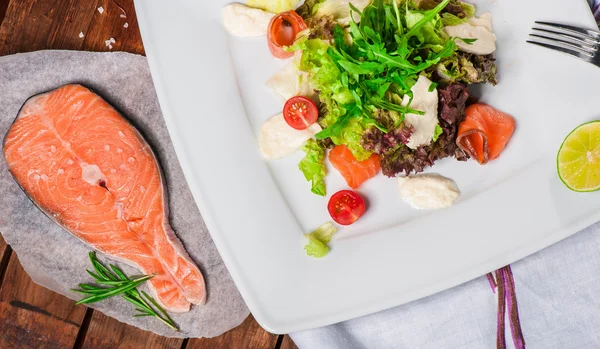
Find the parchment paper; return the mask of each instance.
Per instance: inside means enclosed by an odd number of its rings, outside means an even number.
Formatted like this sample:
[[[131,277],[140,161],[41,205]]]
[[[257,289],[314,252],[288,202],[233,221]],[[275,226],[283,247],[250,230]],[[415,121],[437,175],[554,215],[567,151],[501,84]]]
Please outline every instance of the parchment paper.
[[[68,83],[79,83],[95,91],[120,111],[142,132],[158,157],[166,178],[172,226],[191,256],[201,269],[206,279],[208,294],[207,303],[203,306],[193,306],[190,312],[173,316],[181,331],[173,331],[154,318],[133,318],[134,306],[119,297],[92,304],[94,308],[125,323],[169,337],[214,337],[238,325],[248,316],[249,312],[219,255],[188,188],[165,126],[145,57],[124,53],[99,53],[68,51],[39,51],[31,53],[0,57],[0,137],[3,138],[27,97],[51,90]],[[71,291],[79,283],[93,281],[84,270],[91,267],[88,257],[89,247],[58,226],[36,208],[21,190],[8,172],[2,151],[0,170],[0,231],[7,243],[11,245],[25,269],[36,283],[74,299],[80,299],[79,295]],[[110,261],[121,266],[128,275],[140,274],[135,269]],[[103,255],[99,254],[102,261],[108,261]]]

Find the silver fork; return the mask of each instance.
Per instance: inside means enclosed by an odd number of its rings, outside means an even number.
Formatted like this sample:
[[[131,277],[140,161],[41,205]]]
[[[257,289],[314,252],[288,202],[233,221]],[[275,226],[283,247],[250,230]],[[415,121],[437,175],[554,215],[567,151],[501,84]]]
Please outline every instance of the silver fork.
[[[536,21],[529,38],[531,39],[526,42],[554,50],[559,51],[576,57],[600,67],[600,56],[598,52],[600,44],[600,32],[590,30],[573,26],[547,22]]]

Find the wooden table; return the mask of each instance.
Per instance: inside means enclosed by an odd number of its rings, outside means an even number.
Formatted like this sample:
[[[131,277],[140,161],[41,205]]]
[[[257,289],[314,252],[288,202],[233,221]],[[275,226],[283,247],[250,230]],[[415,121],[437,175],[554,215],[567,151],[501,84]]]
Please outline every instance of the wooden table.
[[[0,236],[0,348],[155,348],[197,348],[216,349],[223,348],[290,349],[296,347],[289,337],[272,335],[261,328],[251,316],[240,326],[214,339],[169,339],[126,325],[84,306],[76,306],[73,301],[33,283],[21,266],[16,255]],[[60,49],[98,51],[125,51],[138,54],[145,54],[139,31],[132,0],[0,0],[0,55],[4,55],[46,49]],[[105,42],[113,37],[116,41],[110,49]]]

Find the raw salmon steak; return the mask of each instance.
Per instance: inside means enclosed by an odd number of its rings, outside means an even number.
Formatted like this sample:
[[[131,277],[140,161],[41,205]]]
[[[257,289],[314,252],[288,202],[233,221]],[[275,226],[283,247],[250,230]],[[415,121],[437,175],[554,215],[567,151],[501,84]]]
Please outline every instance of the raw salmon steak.
[[[202,273],[189,256],[169,224],[167,195],[160,167],[151,149],[139,132],[110,105],[97,95],[81,85],[67,85],[53,91],[30,98],[24,105],[5,138],[4,153],[10,172],[38,207],[65,229],[98,251],[137,268],[145,274],[154,274],[148,285],[156,300],[167,310],[173,312],[187,312],[192,304],[204,304],[206,297],[205,283]]]

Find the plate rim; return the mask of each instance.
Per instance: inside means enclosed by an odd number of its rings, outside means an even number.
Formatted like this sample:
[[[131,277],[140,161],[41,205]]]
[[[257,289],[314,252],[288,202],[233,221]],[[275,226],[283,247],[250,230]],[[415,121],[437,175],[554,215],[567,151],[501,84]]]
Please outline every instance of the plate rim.
[[[501,257],[490,258],[489,262],[470,269],[463,274],[469,277],[450,277],[439,282],[429,284],[426,292],[412,292],[420,295],[402,294],[371,305],[345,311],[341,313],[331,314],[313,320],[297,320],[292,324],[284,323],[271,319],[256,302],[256,296],[245,281],[240,268],[231,254],[232,252],[223,237],[218,222],[213,220],[209,203],[203,196],[200,189],[190,175],[191,167],[184,161],[186,152],[182,148],[177,129],[172,120],[169,100],[161,77],[162,71],[154,53],[157,49],[149,33],[150,29],[144,12],[150,1],[134,0],[141,32],[151,72],[159,102],[175,148],[178,154],[184,154],[179,159],[188,183],[217,248],[225,263],[242,296],[258,323],[269,332],[279,334],[294,332],[311,328],[319,327],[381,311],[425,297],[470,281],[482,275],[530,255],[556,243],[576,233],[600,219],[600,213],[588,216],[584,219],[569,225],[564,225],[556,229],[543,240],[537,240],[505,254]],[[588,19],[594,18],[590,12]]]

